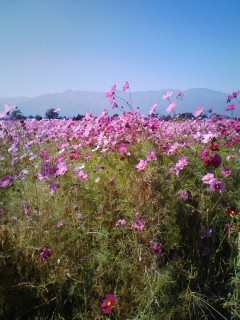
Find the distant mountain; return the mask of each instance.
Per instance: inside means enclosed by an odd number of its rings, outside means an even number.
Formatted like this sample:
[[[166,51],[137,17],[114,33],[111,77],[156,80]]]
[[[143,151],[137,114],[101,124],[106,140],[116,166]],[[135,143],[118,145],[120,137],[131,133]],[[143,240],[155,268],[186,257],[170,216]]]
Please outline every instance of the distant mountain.
[[[109,109],[109,114],[120,113],[118,109],[113,110],[103,92],[99,92],[77,91],[69,90],[61,93],[47,94],[38,96],[31,98],[26,97],[12,98],[0,98],[0,105],[7,103],[13,104],[19,107],[19,108],[25,116],[34,115],[32,116],[39,115],[44,116],[47,109],[61,107],[59,114],[62,116],[72,117],[78,114],[84,114],[88,111],[91,110],[94,115],[97,115],[105,109]],[[204,106],[204,110],[211,109],[218,114],[230,114],[225,109],[226,105],[227,93],[220,92],[203,88],[197,88],[185,90],[183,100],[175,107],[176,113],[194,112],[197,107],[201,105]],[[118,96],[132,104],[134,109],[139,108],[141,113],[146,115],[151,105],[156,103],[159,107],[155,110],[160,114],[167,114],[165,110],[169,103],[169,102],[160,98],[169,90],[174,91],[174,94],[170,99],[175,102],[175,95],[179,90],[173,89],[163,89],[158,91],[151,91],[131,92],[131,100],[128,92],[115,92]],[[240,115],[240,105],[234,112],[235,115]],[[124,106],[124,110],[131,110],[122,103],[118,103],[119,107]]]

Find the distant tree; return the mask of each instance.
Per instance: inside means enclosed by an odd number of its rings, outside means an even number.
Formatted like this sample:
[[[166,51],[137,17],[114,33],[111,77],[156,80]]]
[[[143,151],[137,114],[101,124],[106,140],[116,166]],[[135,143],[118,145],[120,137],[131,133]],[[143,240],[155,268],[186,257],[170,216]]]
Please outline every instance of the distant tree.
[[[78,115],[73,117],[73,119],[74,121],[81,120],[84,118],[84,115],[82,115],[78,114]]]
[[[12,112],[10,116],[10,119],[21,120],[25,120],[26,118],[22,113],[18,107],[16,107]]]
[[[193,119],[194,117],[192,113],[188,112],[184,113],[179,114],[179,115],[178,119]]]
[[[28,115],[28,119],[34,119],[34,116],[30,115],[29,117]]]
[[[39,121],[40,120],[42,120],[42,117],[40,115],[36,115],[35,118],[35,119]]]
[[[160,119],[166,121],[170,121],[172,119],[171,116],[172,115],[162,115],[161,114]]]
[[[49,119],[58,119],[59,117],[59,112],[55,112],[54,110],[56,109],[52,108],[50,109],[48,109],[45,114],[45,117]]]

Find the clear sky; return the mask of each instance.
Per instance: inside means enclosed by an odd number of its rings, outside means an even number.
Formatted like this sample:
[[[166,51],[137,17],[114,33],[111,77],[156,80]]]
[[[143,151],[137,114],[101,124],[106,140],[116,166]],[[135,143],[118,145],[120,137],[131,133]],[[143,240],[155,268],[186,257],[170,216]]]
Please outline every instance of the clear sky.
[[[184,90],[192,88],[207,88],[228,93],[240,89],[240,0],[0,0],[0,97],[33,96],[46,93],[62,92],[69,89],[76,90],[101,91],[106,92],[115,82],[119,89],[128,80],[132,91],[155,90],[166,88],[174,88]]]

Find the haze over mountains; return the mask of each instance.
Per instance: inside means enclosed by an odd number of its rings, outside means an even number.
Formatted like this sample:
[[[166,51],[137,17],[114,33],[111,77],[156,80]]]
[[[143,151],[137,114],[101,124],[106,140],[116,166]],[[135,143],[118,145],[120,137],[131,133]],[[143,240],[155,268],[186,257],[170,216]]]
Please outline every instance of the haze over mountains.
[[[105,109],[109,109],[109,115],[121,112],[117,109],[113,110],[106,97],[104,92],[77,91],[69,90],[61,93],[47,94],[29,98],[27,97],[5,98],[0,98],[0,104],[9,103],[16,105],[22,112],[26,116],[33,115],[31,116],[39,115],[44,116],[46,111],[51,108],[61,107],[59,114],[61,116],[73,117],[79,114],[84,115],[87,111],[91,110],[93,115],[97,115]],[[211,109],[218,114],[231,115],[225,109],[227,105],[226,101],[228,94],[221,92],[203,88],[186,89],[183,93],[184,95],[183,99],[175,108],[176,113],[194,112],[198,106],[202,105],[205,111]],[[166,109],[170,102],[161,99],[162,95],[166,93],[169,90],[173,91],[174,93],[170,99],[175,102],[175,95],[180,91],[176,89],[162,89],[158,91],[151,91],[131,92],[131,101],[129,92],[116,91],[115,94],[132,103],[134,110],[139,106],[141,114],[147,115],[148,111],[152,104],[159,104],[156,110],[160,114],[167,114]],[[240,106],[236,106],[236,110],[234,110],[234,115],[240,116]],[[124,105],[124,103],[118,103],[119,106],[124,106],[124,110],[129,111],[131,110]]]

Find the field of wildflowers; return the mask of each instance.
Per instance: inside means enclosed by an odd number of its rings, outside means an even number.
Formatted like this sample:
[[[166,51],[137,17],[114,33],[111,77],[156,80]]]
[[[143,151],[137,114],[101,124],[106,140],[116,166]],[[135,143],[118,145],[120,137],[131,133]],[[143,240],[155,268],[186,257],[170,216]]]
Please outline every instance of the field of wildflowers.
[[[177,102],[170,102],[171,92],[167,92],[162,98],[169,101],[168,111],[175,114],[171,121],[163,121],[155,114],[157,105],[150,107],[148,118],[143,116],[128,103],[129,112],[123,111],[116,96],[116,86],[106,94],[113,108],[120,109],[121,113],[110,118],[106,109],[96,118],[89,111],[81,121],[65,120],[0,120],[1,153],[0,158],[0,249],[0,318],[4,320],[47,319],[118,320],[197,319],[240,319],[240,223],[240,121],[221,117],[200,119],[203,107],[198,107],[192,120],[179,120],[174,110]],[[6,104],[1,116],[7,118],[13,107]],[[127,82],[122,90],[130,89]],[[175,99],[182,99],[181,91]]]

